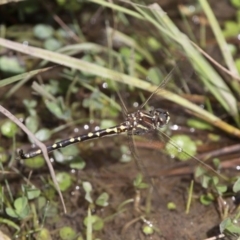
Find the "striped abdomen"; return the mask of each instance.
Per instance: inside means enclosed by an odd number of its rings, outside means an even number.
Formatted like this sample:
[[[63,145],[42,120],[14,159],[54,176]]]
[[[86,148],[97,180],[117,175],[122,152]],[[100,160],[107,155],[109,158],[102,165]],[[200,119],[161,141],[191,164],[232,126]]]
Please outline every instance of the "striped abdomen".
[[[123,124],[113,127],[105,129],[97,130],[99,131],[89,132],[88,134],[84,134],[76,137],[74,137],[57,142],[52,145],[48,146],[47,147],[47,151],[50,152],[57,149],[65,147],[78,142],[81,142],[90,140],[107,136],[110,136],[123,133],[124,132],[128,131],[129,128],[127,126],[125,122]],[[42,153],[42,150],[40,149],[35,150],[28,153],[23,153],[23,152],[22,148],[19,152],[21,159],[26,159],[34,157]]]

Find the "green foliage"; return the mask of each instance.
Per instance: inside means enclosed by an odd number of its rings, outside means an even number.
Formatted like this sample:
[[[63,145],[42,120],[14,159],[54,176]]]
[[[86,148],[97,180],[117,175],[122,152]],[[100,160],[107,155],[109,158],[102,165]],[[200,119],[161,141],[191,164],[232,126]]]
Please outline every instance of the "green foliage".
[[[154,232],[154,228],[152,226],[148,225],[144,225],[142,228],[143,233],[146,235],[152,235]]]
[[[40,24],[36,25],[33,29],[33,32],[35,36],[36,37],[42,40],[52,37],[52,36],[54,32],[53,28],[52,27],[52,26],[44,24]]]
[[[239,33],[240,28],[238,23],[233,21],[228,21],[224,22],[224,29],[223,34],[225,37],[226,38],[232,37],[236,37]]]
[[[229,218],[227,218],[223,220],[220,225],[220,231],[221,233],[226,232],[234,234],[234,233],[239,234],[240,234],[240,228],[238,222],[233,220]]]
[[[134,59],[134,61],[138,62],[142,61],[143,57],[139,53],[132,51],[134,50],[127,47],[122,47],[121,46],[120,51],[121,57],[122,55],[125,59],[129,60],[130,59]]]
[[[7,120],[9,121],[4,122],[1,127],[1,133],[5,136],[9,138],[10,138],[14,137],[18,130],[17,126],[16,125],[16,124],[11,121]]]
[[[110,39],[108,35],[106,40],[113,40],[112,44],[108,41],[107,51],[100,45],[93,49],[86,50],[82,45],[89,44],[85,39],[81,29],[82,25],[77,24],[78,20],[92,24],[99,16],[92,16],[90,7],[87,12],[82,11],[77,20],[72,14],[73,24],[69,24],[68,19],[64,18],[70,30],[61,29],[55,30],[52,26],[45,24],[35,25],[33,32],[35,38],[32,39],[32,26],[28,33],[23,32],[21,37],[17,37],[16,42],[22,42],[22,38],[29,39],[30,45],[46,47],[52,51],[43,51],[39,48],[38,57],[67,67],[72,70],[62,69],[65,75],[70,74],[68,79],[49,80],[39,75],[37,79],[40,83],[44,93],[36,92],[38,101],[25,101],[29,114],[25,121],[26,126],[42,141],[50,139],[52,132],[45,128],[42,128],[44,115],[41,102],[38,98],[41,96],[50,112],[49,116],[60,119],[59,125],[66,121],[68,122],[62,129],[73,119],[72,115],[76,114],[80,121],[86,120],[86,112],[90,112],[91,119],[102,118],[100,126],[110,124],[106,127],[117,125],[114,121],[105,120],[103,116],[118,116],[118,112],[110,109],[108,101],[97,87],[103,79],[111,79],[127,83],[134,90],[133,97],[136,93],[137,87],[146,90],[151,83],[143,81],[135,81],[134,77],[126,76],[119,72],[127,72],[128,67],[135,68],[131,73],[138,77],[146,78],[146,74],[156,85],[162,77],[157,67],[165,61],[171,64],[172,59],[168,59],[170,53],[180,50],[174,46],[168,46],[171,38],[177,41],[179,46],[188,49],[193,58],[193,62],[205,79],[212,78],[214,82],[219,80],[213,72],[202,61],[198,61],[200,57],[195,58],[193,49],[188,44],[187,39],[182,40],[182,35],[174,25],[170,27],[171,21],[165,13],[162,20],[160,13],[153,8],[148,16],[149,9],[136,5],[130,9],[123,7],[119,8],[114,2],[109,4],[114,8],[114,21],[120,28],[124,18],[124,24],[131,24],[128,20],[128,13],[134,19],[151,22],[158,31],[162,28],[161,21],[164,22],[162,36],[165,48],[161,49],[161,41],[151,36],[141,40],[139,36],[128,31],[129,37],[124,40],[113,34]],[[46,197],[42,197],[39,190],[31,185],[24,188],[28,200],[37,198],[39,206],[38,210],[41,214],[39,217],[44,225],[43,209],[47,204],[46,216],[55,217],[47,223],[59,222],[59,203],[54,202],[57,198],[55,189],[51,186],[44,186],[43,193]],[[69,163],[70,167],[77,169],[83,169],[86,164],[79,156],[79,149],[75,146],[71,146],[54,152],[55,161],[63,163]],[[181,134],[180,140],[172,138],[176,144],[173,151],[168,146],[166,149],[170,156],[178,157],[181,161],[190,158],[183,150],[194,156],[196,152],[196,143]],[[226,186],[219,183],[219,179],[208,176],[207,172],[203,172],[198,175],[202,178],[202,184],[206,189],[211,188],[214,192],[201,197],[204,204],[209,204],[215,199],[215,193],[222,194],[226,191]],[[94,202],[93,198],[97,194],[89,182],[83,182],[83,187],[86,193],[85,198],[95,208],[93,202],[100,207],[106,207],[109,203],[109,196],[107,192],[103,192]],[[233,101],[228,101],[231,94],[227,95],[227,89],[219,85],[219,89],[209,89],[213,93],[223,90],[221,94],[215,96],[218,100],[222,98],[224,103],[228,102],[226,111],[234,116],[234,106],[238,105]],[[78,10],[82,7],[82,1],[69,0],[55,0],[63,14],[65,9],[70,9],[71,13]],[[18,72],[26,69],[14,58],[7,58],[2,66],[0,59],[0,68]],[[68,190],[72,183],[72,175],[60,173],[56,176],[62,191]],[[91,224],[95,230],[102,230],[104,226],[104,220],[95,215],[87,218],[87,225]],[[212,123],[218,122],[213,114],[210,118],[208,112],[199,109],[196,105],[190,109],[200,116]],[[63,227],[59,233],[61,239],[67,239],[76,238],[76,234],[71,227]],[[45,163],[42,157],[24,160],[23,163],[34,168],[39,168]],[[149,185],[143,181],[143,177],[140,173],[132,183],[136,189],[146,189]],[[212,126],[205,123],[190,119],[189,124],[193,127],[206,130],[213,130]],[[225,36],[236,36],[238,25],[230,23],[225,26]],[[28,12],[33,13],[39,6],[33,3],[29,8],[24,8],[17,12],[22,17],[18,23],[18,28],[24,18],[24,13]],[[128,162],[131,158],[128,154],[129,150],[124,144],[121,148],[121,161]],[[9,210],[15,219],[19,211],[22,218],[27,215],[24,206],[18,211],[14,201],[14,208]],[[79,83],[86,80],[95,89],[89,98],[85,86],[79,87]],[[37,238],[42,240],[51,239],[48,229],[41,229]],[[38,66],[39,62],[25,57],[25,55],[19,55],[23,61],[27,58],[26,67]],[[35,229],[35,224],[30,222],[26,224],[21,224],[25,235],[32,232],[31,226]],[[153,234],[154,228],[149,225],[145,225],[142,231],[147,235]],[[111,48],[113,43],[120,46],[120,55],[118,52],[116,58]],[[166,59],[156,58],[156,63],[153,58],[155,54],[159,54],[159,49]],[[84,44],[70,44],[75,41],[73,33],[71,36],[71,30],[75,33],[79,41]],[[62,45],[67,46],[60,50],[62,59],[54,51]],[[16,38],[12,31],[6,30],[7,37]],[[78,57],[83,56],[82,60],[66,57],[73,54]],[[168,203],[168,209],[176,209],[175,203]],[[102,0],[101,12],[106,10],[104,4],[110,3]],[[237,182],[234,187],[235,192],[240,189]],[[40,176],[42,182],[46,181],[45,174]],[[223,224],[225,229],[229,228],[230,222]],[[79,109],[83,106],[87,108],[83,113]],[[132,204],[132,198],[123,202]],[[108,88],[103,90],[108,93],[113,90]],[[27,54],[36,54],[31,49]],[[99,7],[91,2],[91,7]],[[24,46],[20,46],[20,51],[24,51]],[[105,66],[105,68],[95,68],[95,66]],[[148,52],[148,46],[154,53]],[[167,98],[172,100],[171,93]],[[178,98],[181,103],[187,102]],[[41,61],[40,66],[47,63]],[[130,227],[131,221],[125,226]],[[47,22],[51,16],[46,16]],[[173,100],[177,105],[179,100]],[[30,87],[30,83],[23,86]],[[95,235],[90,237],[95,240]],[[26,24],[24,28],[30,28]],[[145,50],[145,56],[141,50]],[[157,31],[155,36],[160,35]],[[149,58],[144,57],[148,54]],[[144,64],[140,65],[141,60]],[[132,62],[133,67],[129,66]],[[82,80],[84,75],[86,79]]]
[[[205,169],[199,166],[196,170],[195,173],[195,177],[201,179],[201,183],[203,188],[211,190],[218,195],[221,196],[227,191],[227,185],[221,184],[219,181],[219,177],[210,175],[209,174]],[[209,192],[209,193],[206,194],[201,196],[200,200],[204,205],[208,205],[212,202],[213,202],[215,198],[213,194]]]
[[[213,130],[213,127],[209,124],[208,123],[198,119],[196,119],[191,118],[187,120],[187,125],[190,127],[192,127],[196,129],[207,130]]]
[[[132,160],[132,156],[130,151],[129,150],[129,146],[123,145],[121,145],[120,148],[121,153],[121,157],[119,161],[123,163],[126,163],[131,161]]]
[[[36,203],[37,202],[36,206],[37,204],[37,208],[39,212],[44,212],[44,209],[47,204],[47,199],[43,196],[39,196],[37,199]]]
[[[57,181],[59,185],[61,191],[65,191],[70,188],[70,187],[72,184],[72,180],[71,175],[65,172],[59,172],[61,173],[57,173],[56,176]]]
[[[95,110],[99,110],[103,108],[104,107],[102,103],[98,100],[101,99],[101,95],[98,89],[95,90],[95,91],[91,93],[90,97],[83,100],[83,107],[88,108],[89,108],[93,111]]]
[[[44,166],[45,165],[45,161],[43,157],[44,156],[35,156],[37,157],[27,159],[23,161],[23,165],[24,165],[30,168],[34,169],[38,169]]]
[[[229,49],[229,50],[234,57],[238,52],[238,50],[236,46],[236,45],[228,43],[228,45],[227,45]]]
[[[148,71],[147,76],[150,81],[156,85],[159,85],[160,84],[160,80],[163,79],[164,79],[160,70],[158,69],[160,68],[155,67],[151,67]]]
[[[35,116],[37,115],[36,112],[35,108],[37,107],[37,102],[36,100],[32,100],[24,99],[23,102],[24,106],[26,107],[28,111],[31,116]],[[35,121],[39,121],[37,120],[35,119]],[[33,120],[34,119],[30,120],[33,121]]]
[[[103,129],[111,127],[116,125],[116,121],[107,119],[105,119],[101,121],[100,128]]]
[[[239,73],[240,73],[240,58],[236,58],[235,60],[235,64]]]
[[[31,200],[39,197],[41,193],[42,192],[33,185],[29,186],[25,186],[24,189],[25,193],[26,191],[26,195],[29,201],[30,200]]]
[[[76,158],[75,156],[74,161],[71,161],[70,166],[70,167],[74,169],[83,170],[85,168],[86,164],[86,162],[79,156],[77,157]]]
[[[55,150],[53,153],[55,160],[59,163],[66,163],[71,162],[69,163],[79,167],[84,167],[84,161],[79,156],[79,152],[80,152],[78,147],[76,146],[78,145],[71,145],[65,148],[62,148],[58,150]],[[77,159],[80,159],[79,163],[78,161],[77,163]]]
[[[4,148],[2,147],[0,147],[0,163],[3,163],[7,162],[8,158],[8,156]]]
[[[240,191],[240,176],[234,184],[233,187],[233,191],[236,193]]]
[[[200,202],[204,205],[209,205],[214,201],[214,197],[211,193],[207,193],[209,194],[201,195],[200,200]]]
[[[44,48],[51,51],[54,51],[58,49],[62,46],[61,41],[60,43],[57,39],[53,38],[50,38],[44,41]]]
[[[1,57],[0,58],[0,71],[7,73],[15,74],[19,74],[25,72],[26,69],[21,65],[20,64],[20,63],[16,58],[3,56]]]
[[[220,140],[220,136],[216,134],[209,133],[208,136],[208,137],[211,141],[218,142]]]
[[[41,141],[45,141],[49,139],[50,139],[51,135],[51,131],[50,130],[46,128],[41,128],[43,129],[39,129],[35,134],[36,138]]]
[[[86,199],[89,203],[93,203],[92,196],[91,198],[92,187],[91,183],[85,181],[85,182],[82,183],[83,188],[86,194],[85,195],[85,201]]]
[[[37,239],[40,240],[52,240],[50,232],[47,228],[41,228],[37,234],[35,235],[37,235]]]
[[[165,146],[165,149],[169,156],[170,155],[172,157],[177,157],[179,160],[184,161],[191,159],[196,153],[197,151],[196,143],[193,141],[192,141],[190,137],[186,135],[174,135],[167,143]],[[184,149],[184,153],[183,151]]]
[[[177,208],[175,203],[171,202],[168,202],[167,207],[169,210],[176,210],[176,208]]]
[[[148,36],[147,42],[148,46],[152,49],[150,50],[157,51],[162,47],[159,41],[155,38],[151,36],[149,38]]]
[[[109,205],[108,201],[109,199],[109,194],[105,192],[103,192],[96,200],[96,205],[103,207],[105,207]]]
[[[230,1],[233,6],[237,8],[240,8],[240,4],[239,0],[232,0]]]
[[[26,127],[33,133],[35,133],[39,127],[39,117],[38,119],[37,115],[33,114],[35,115],[31,115],[26,118],[25,123]]]
[[[62,240],[72,240],[76,238],[76,233],[74,229],[70,227],[62,227],[59,231],[59,235]]]
[[[138,189],[145,189],[149,187],[149,185],[147,183],[143,182],[143,177],[141,173],[138,173],[138,174],[134,180],[133,183],[134,187]]]
[[[28,201],[27,197],[23,197],[25,196],[17,198],[14,202],[14,208],[8,207],[5,209],[7,214],[11,217],[19,219],[24,219],[29,215],[30,211],[29,204],[28,206]]]
[[[98,231],[102,230],[104,226],[104,222],[100,217],[96,215],[91,215],[93,216],[89,216],[85,217],[83,222],[86,227],[87,227],[89,220],[91,224],[94,231]]]
[[[73,12],[79,11],[82,7],[82,4],[84,1],[67,0],[66,0],[55,0],[58,4],[60,6],[64,8],[65,10]]]
[[[62,97],[58,97],[55,101],[46,100],[44,101],[47,108],[53,115],[59,119],[65,120],[69,119],[70,115],[70,110],[65,107]]]

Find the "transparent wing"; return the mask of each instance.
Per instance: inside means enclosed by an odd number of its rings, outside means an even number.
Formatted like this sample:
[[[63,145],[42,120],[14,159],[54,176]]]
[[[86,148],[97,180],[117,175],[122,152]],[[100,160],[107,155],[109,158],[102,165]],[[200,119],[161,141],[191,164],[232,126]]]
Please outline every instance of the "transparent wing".
[[[191,80],[194,72],[194,70],[189,61],[183,60],[185,61],[178,61],[171,70],[156,88],[141,106],[140,108],[144,108],[147,104],[151,106],[156,106],[156,108],[161,107],[160,105],[159,107],[160,101],[160,100],[165,98],[168,93],[162,89],[165,89],[175,93],[180,94],[185,92],[189,93],[190,91],[188,85],[189,84],[192,86],[196,82]],[[161,73],[163,73],[169,70],[166,69],[162,69]]]
[[[165,237],[169,233],[164,231],[164,225],[167,225],[162,219],[171,219],[170,224],[184,224],[183,218],[186,219],[187,215],[185,214],[188,195],[188,191],[187,189],[190,185],[185,186],[188,181],[192,179],[194,169],[191,167],[192,172],[186,172],[187,167],[195,163],[198,163],[202,166],[209,172],[221,177],[217,171],[207,164],[193,155],[184,150],[178,142],[176,142],[161,130],[155,130],[157,131],[150,132],[143,136],[137,136],[135,137],[129,136],[129,147],[138,167],[144,176],[145,177],[144,181],[148,183],[153,190],[150,204],[148,204],[149,208],[146,212],[142,212],[142,214],[146,214],[147,211],[149,214],[144,215],[152,224],[156,228],[161,230]],[[198,202],[191,210],[189,217],[189,221],[196,222],[194,221],[199,221],[199,211],[206,211],[204,210],[198,210],[205,207]],[[178,212],[177,215],[167,209],[167,205],[171,202],[175,204]],[[141,202],[142,206],[147,206],[145,205],[148,195],[142,194],[143,199]],[[176,165],[177,158],[183,159],[185,160],[184,164],[181,163]],[[145,141],[140,141],[141,137]],[[183,180],[188,178],[187,182]],[[181,168],[179,172],[179,164]]]

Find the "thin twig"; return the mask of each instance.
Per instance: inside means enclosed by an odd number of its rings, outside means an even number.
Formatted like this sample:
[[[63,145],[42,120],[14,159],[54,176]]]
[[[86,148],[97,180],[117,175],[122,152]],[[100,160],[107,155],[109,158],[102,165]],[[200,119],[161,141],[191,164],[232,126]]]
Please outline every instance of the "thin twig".
[[[235,74],[234,74],[230,71],[224,67],[215,60],[200,47],[196,44],[194,42],[190,41],[193,46],[201,53],[211,62],[220,69],[226,73],[231,76],[235,79],[239,80],[240,82],[240,77]]]
[[[57,191],[59,195],[63,206],[64,212],[65,213],[67,212],[63,197],[60,190],[59,185],[56,179],[55,173],[48,155],[46,146],[40,141],[36,138],[32,132],[28,130],[24,124],[6,109],[2,106],[0,104],[0,112],[3,114],[17,125],[31,138],[35,141],[36,145],[42,150],[42,152],[47,164],[52,178]]]

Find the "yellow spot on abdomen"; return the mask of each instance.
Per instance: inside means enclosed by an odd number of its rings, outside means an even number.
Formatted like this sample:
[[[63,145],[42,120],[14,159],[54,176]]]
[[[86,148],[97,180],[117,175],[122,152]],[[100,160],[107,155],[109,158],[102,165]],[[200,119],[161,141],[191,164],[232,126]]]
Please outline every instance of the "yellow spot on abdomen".
[[[100,134],[99,132],[98,132],[95,133],[99,138]]]
[[[41,154],[42,151],[40,149],[36,151],[36,154]]]
[[[53,144],[52,147],[52,148],[56,148],[57,146],[57,144]]]
[[[121,125],[120,128],[121,130],[125,130],[127,128],[125,126]]]

